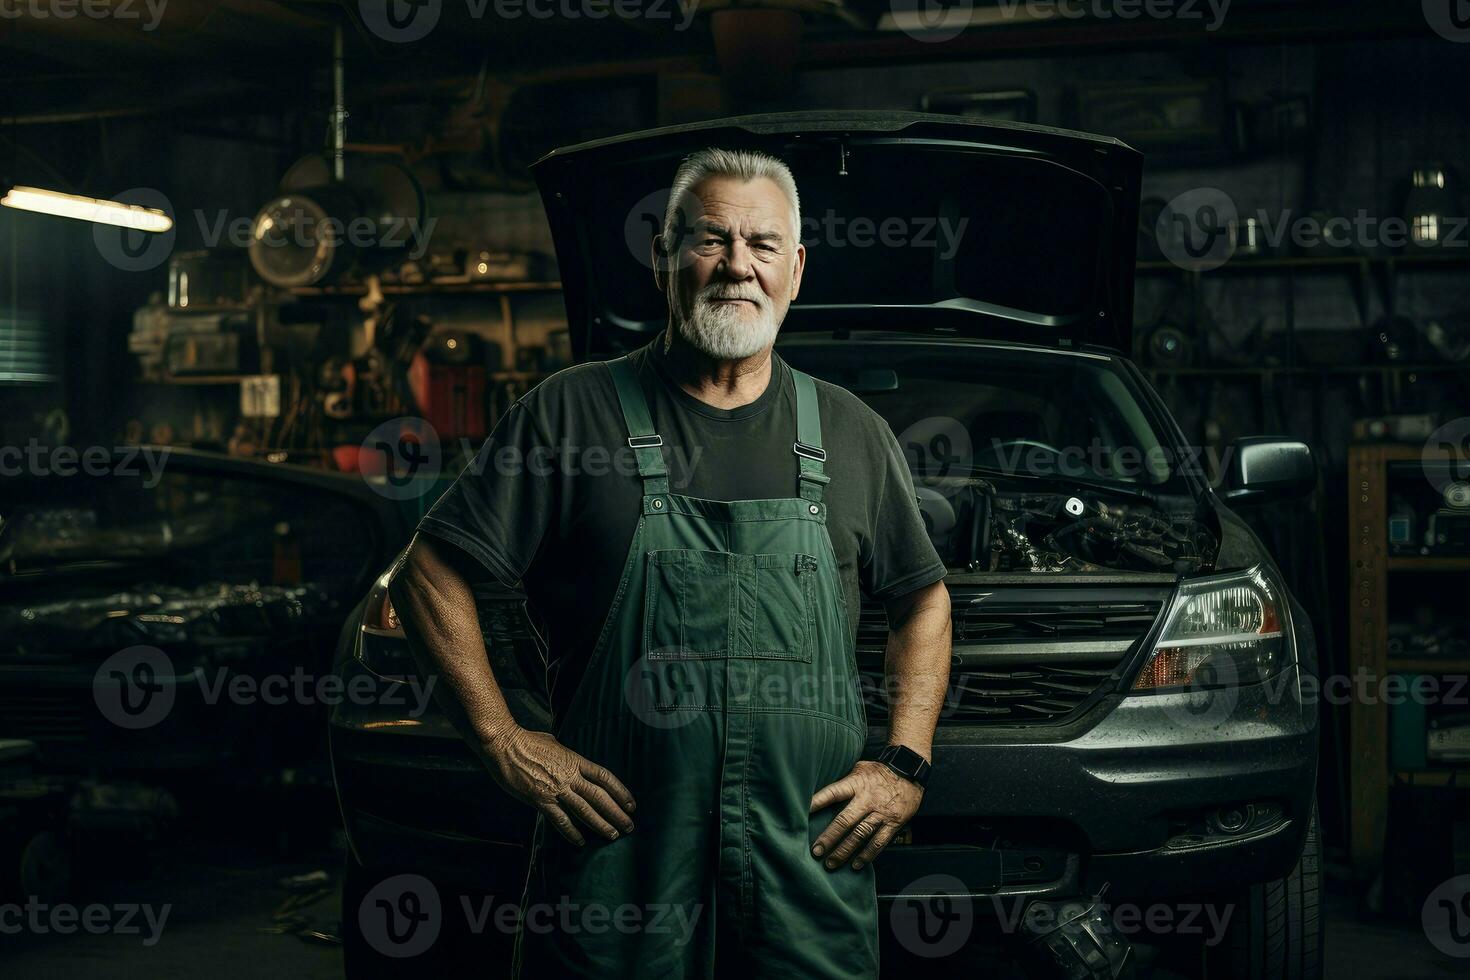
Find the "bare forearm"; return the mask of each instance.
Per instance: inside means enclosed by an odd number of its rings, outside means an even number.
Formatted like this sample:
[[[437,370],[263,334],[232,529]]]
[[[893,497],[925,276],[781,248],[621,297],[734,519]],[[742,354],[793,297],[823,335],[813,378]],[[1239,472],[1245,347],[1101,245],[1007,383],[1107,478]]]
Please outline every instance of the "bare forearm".
[[[390,582],[389,593],[421,673],[438,678],[433,691],[442,710],[473,749],[479,754],[517,728],[489,663],[470,585],[446,559],[431,538],[416,536],[405,559]]]
[[[951,653],[951,627],[949,594],[941,581],[888,604],[891,629],[886,650],[886,677],[890,708],[889,743],[905,745],[929,759],[935,729],[944,701],[948,682]]]
[[[421,672],[438,678],[434,696],[458,731],[486,765],[495,781],[514,797],[537,808],[557,831],[579,847],[585,843],[584,828],[608,840],[633,831],[634,797],[613,773],[559,744],[550,734],[522,729],[513,718],[489,664],[471,587],[429,538],[417,535],[389,586],[390,596]]]

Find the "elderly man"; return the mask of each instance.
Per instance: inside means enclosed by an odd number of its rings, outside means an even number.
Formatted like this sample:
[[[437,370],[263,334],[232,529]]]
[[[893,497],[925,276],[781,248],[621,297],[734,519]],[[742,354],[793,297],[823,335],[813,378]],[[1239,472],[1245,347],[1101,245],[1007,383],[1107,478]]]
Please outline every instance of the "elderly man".
[[[900,448],[884,421],[848,392],[792,369],[772,350],[780,325],[801,284],[805,258],[796,185],[786,165],[765,154],[709,149],[685,158],[675,174],[662,238],[654,248],[655,279],[671,311],[666,333],[623,359],[573,367],[543,382],[505,414],[480,456],[424,519],[389,591],[422,668],[439,676],[436,695],[503,789],[540,811],[517,948],[518,969],[531,976],[632,976],[864,977],[877,974],[877,914],[872,862],[919,807],[950,657],[950,619],[943,564],[927,538]],[[525,730],[513,720],[485,655],[467,577],[487,573],[523,589],[546,623],[554,733]],[[877,761],[860,761],[867,731],[854,654],[859,591],[884,602],[891,626],[886,662],[891,705],[888,745]]]

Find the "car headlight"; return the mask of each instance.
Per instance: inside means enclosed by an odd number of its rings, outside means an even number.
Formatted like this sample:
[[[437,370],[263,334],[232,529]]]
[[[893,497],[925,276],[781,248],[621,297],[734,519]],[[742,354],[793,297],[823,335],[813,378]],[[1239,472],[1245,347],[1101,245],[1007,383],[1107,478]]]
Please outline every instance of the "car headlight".
[[[412,655],[400,622],[390,600],[387,587],[391,573],[386,573],[375,582],[364,608],[359,628],[359,635],[355,650],[356,660],[371,673],[385,680],[403,682],[416,673]]]
[[[1183,581],[1154,648],[1132,686],[1133,693],[1185,688],[1194,689],[1257,683],[1272,676],[1289,663],[1292,652],[1289,636],[1289,613],[1283,588],[1264,564],[1244,571]]]

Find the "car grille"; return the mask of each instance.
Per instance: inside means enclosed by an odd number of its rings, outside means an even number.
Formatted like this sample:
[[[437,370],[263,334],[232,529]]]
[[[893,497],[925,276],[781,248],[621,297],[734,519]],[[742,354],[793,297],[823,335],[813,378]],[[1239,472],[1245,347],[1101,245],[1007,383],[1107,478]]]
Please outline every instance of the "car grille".
[[[1101,690],[1116,684],[1115,677],[1156,621],[1170,590],[1165,586],[1120,587],[951,585],[953,640],[950,686],[940,723],[1044,724],[1064,722],[1088,705]],[[857,652],[870,724],[887,719],[888,709],[883,688],[883,656],[888,633],[887,616],[881,604],[864,603],[858,623]]]

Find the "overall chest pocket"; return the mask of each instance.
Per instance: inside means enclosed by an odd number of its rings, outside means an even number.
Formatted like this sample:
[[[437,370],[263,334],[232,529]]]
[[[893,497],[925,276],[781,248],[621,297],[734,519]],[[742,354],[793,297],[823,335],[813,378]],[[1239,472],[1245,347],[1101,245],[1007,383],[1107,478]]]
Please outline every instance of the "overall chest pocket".
[[[642,652],[648,660],[692,660],[726,658],[773,659],[811,663],[813,653],[815,581],[819,566],[815,556],[797,553],[743,555],[684,549],[673,549],[648,552]]]

